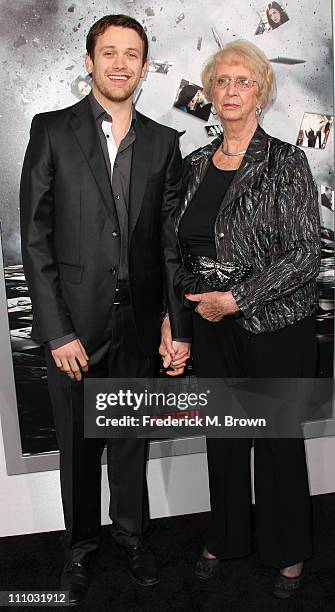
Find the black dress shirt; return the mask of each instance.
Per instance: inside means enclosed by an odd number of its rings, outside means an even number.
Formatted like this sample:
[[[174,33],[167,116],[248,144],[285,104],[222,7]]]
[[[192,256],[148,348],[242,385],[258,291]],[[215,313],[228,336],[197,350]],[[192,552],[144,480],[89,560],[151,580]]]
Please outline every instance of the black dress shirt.
[[[115,205],[117,212],[120,230],[121,242],[121,251],[118,280],[123,281],[129,280],[128,271],[128,223],[129,193],[131,169],[133,146],[136,136],[134,128],[134,123],[136,120],[136,111],[133,106],[131,126],[129,130],[119,145],[113,168],[111,166],[105,134],[102,129],[102,122],[105,121],[112,123],[112,118],[100,104],[91,92],[88,97],[90,102],[94,119],[96,123],[99,136],[107,168],[111,181]]]

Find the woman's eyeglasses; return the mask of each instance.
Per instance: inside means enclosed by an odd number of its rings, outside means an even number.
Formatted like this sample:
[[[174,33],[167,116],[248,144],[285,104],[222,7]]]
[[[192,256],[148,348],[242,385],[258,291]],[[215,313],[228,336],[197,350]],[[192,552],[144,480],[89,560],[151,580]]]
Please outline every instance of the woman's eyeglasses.
[[[257,81],[251,79],[243,78],[236,78],[236,79],[225,77],[220,77],[216,79],[214,79],[214,83],[215,87],[222,89],[226,88],[232,80],[232,82],[236,85],[237,89],[244,91],[246,91],[252,88],[254,83],[257,83]]]

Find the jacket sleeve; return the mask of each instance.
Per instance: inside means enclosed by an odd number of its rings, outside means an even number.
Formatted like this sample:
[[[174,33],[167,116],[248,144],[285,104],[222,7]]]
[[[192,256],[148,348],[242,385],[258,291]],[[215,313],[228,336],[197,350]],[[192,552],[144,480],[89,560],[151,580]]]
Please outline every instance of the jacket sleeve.
[[[285,296],[290,295],[296,290],[317,277],[320,268],[321,254],[320,225],[317,189],[311,173],[307,159],[303,151],[297,148],[292,155],[288,157],[278,177],[275,202],[280,246],[276,261],[270,266],[244,282],[233,287],[232,293],[241,311],[246,318],[253,316],[266,305]]]
[[[178,242],[179,264],[176,268],[174,276],[174,290],[179,299],[190,312],[195,309],[198,303],[185,299],[185,293],[196,294],[208,291],[208,287],[205,287],[200,275],[191,273],[190,271],[186,269],[183,263],[181,254]],[[194,180],[190,166],[190,159],[194,153],[192,153],[183,159],[182,166],[182,194],[185,194],[191,181]]]
[[[42,117],[37,114],[32,121],[29,141],[23,165],[20,188],[21,247],[23,264],[28,287],[32,303],[36,339],[40,342],[44,342],[67,335],[74,331],[66,305],[62,297],[53,241],[55,208],[54,203],[54,185],[55,171],[49,136]]]
[[[165,278],[167,307],[169,312],[172,334],[173,339],[192,339],[192,315],[190,311],[186,309],[178,298],[174,290],[173,281],[176,271],[180,265],[179,248],[174,223],[174,216],[177,208],[180,202],[181,192],[181,174],[182,164],[178,134],[176,131],[172,149],[166,171],[162,208],[162,244]]]

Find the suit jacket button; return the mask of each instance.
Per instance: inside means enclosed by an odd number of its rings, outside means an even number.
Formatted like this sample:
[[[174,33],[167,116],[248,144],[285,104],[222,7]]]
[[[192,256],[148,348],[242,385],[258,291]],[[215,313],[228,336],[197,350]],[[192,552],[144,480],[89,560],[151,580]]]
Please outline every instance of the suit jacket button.
[[[119,236],[119,233],[117,231],[113,231],[112,234],[112,235],[114,238]]]

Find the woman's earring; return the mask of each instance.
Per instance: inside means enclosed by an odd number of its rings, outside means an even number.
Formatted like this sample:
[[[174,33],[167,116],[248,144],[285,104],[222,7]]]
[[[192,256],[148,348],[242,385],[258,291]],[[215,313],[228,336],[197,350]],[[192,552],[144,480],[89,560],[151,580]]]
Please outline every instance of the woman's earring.
[[[257,106],[256,109],[256,116],[259,117],[260,117],[262,113],[262,109],[261,106]]]

